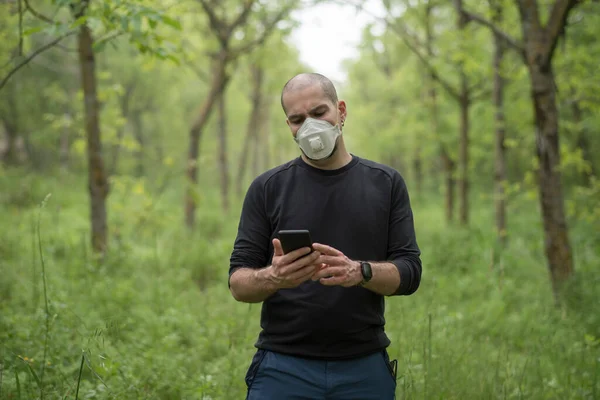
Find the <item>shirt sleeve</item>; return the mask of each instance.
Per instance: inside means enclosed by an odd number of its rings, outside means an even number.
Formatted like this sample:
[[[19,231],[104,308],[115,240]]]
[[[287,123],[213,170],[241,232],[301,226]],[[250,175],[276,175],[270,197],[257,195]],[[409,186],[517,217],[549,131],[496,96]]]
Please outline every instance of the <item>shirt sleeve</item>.
[[[229,274],[228,284],[231,276],[236,270],[243,267],[252,268],[262,268],[267,266],[270,244],[271,230],[270,223],[265,210],[265,203],[264,188],[259,180],[254,180],[247,191],[243,204],[237,234],[230,259]]]
[[[409,295],[414,293],[418,288],[420,284],[422,271],[422,265],[420,257],[420,250],[417,244],[412,210],[410,204],[409,194],[404,180],[398,172],[395,172],[392,178],[392,194],[390,220],[388,238],[388,260],[396,266],[400,275],[400,284],[396,291],[393,295]]]

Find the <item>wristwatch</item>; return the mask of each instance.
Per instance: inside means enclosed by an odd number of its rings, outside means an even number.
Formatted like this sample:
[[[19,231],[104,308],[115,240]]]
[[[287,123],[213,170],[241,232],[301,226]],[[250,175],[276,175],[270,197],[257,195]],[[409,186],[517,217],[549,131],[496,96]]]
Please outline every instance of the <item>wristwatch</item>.
[[[371,265],[370,263],[365,261],[361,261],[360,264],[361,271],[363,279],[361,283],[360,284],[361,286],[365,284],[371,280],[372,278],[372,270]]]

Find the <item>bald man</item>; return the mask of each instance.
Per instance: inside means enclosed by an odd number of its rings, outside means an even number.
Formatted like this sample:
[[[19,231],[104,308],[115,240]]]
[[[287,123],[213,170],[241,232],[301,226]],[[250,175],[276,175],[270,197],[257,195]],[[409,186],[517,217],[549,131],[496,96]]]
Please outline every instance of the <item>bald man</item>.
[[[250,185],[244,201],[229,268],[229,288],[236,301],[252,303],[262,302],[261,331],[255,345],[257,350],[246,373],[247,399],[361,399],[394,399],[396,387],[396,360],[391,361],[387,351],[390,341],[385,332],[384,297],[411,295],[419,288],[422,270],[419,249],[415,236],[412,211],[404,178],[393,168],[349,153],[344,143],[343,130],[347,116],[346,103],[338,98],[334,85],[328,78],[316,73],[304,73],[291,78],[282,89],[281,102],[292,137],[300,151],[299,157],[261,174]],[[314,242],[312,246],[284,253],[278,231],[308,229]]]

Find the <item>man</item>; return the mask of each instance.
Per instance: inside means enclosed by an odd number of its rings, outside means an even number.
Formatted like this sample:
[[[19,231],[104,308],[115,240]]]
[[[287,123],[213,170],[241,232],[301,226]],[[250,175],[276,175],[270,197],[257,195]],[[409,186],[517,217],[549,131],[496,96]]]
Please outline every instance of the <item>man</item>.
[[[393,399],[396,386],[394,362],[390,362],[386,349],[390,342],[384,331],[384,296],[413,294],[419,286],[421,277],[420,251],[416,242],[409,198],[403,178],[393,168],[349,154],[345,146],[342,131],[347,115],[346,102],[338,100],[335,88],[329,79],[319,74],[301,74],[291,79],[283,88],[281,100],[293,138],[300,148],[302,156],[262,174],[252,182],[246,195],[230,262],[229,287],[236,300],[249,303],[262,302],[261,330],[256,345],[258,349],[247,372],[248,399],[361,399]],[[277,236],[278,230],[308,229],[314,242],[313,251],[306,247],[285,254]]]

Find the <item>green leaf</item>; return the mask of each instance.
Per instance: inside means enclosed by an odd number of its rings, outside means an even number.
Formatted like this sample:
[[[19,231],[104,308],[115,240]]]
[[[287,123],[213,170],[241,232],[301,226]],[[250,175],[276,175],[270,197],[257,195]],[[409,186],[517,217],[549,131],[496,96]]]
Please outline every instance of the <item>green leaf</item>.
[[[40,26],[36,27],[35,27],[27,29],[24,30],[23,33],[24,36],[28,36],[41,31],[44,30],[44,27],[38,27]]]
[[[182,28],[180,21],[179,21],[166,15],[162,17],[162,21],[166,24],[178,30],[181,30]]]
[[[89,18],[85,15],[80,17],[71,24],[71,29],[77,28],[83,25],[87,22],[87,18]]]
[[[33,369],[29,363],[27,363],[27,365],[33,377],[37,384],[39,389],[42,389],[41,384],[41,382],[37,374]]]
[[[17,389],[18,399],[21,399],[21,387],[19,378],[17,370],[15,368],[15,377]]]

